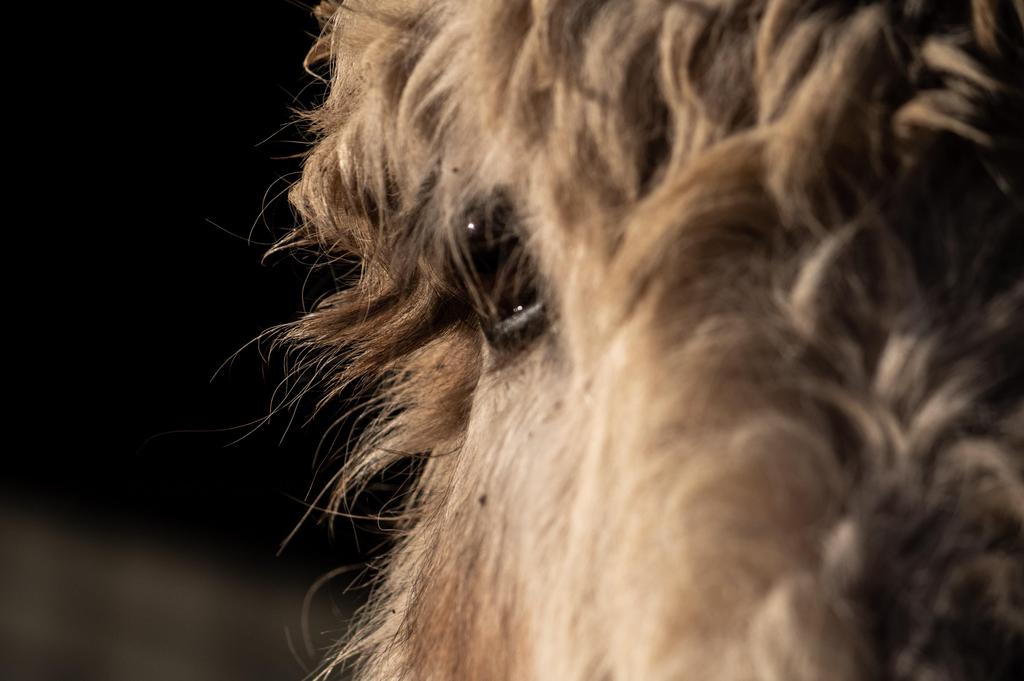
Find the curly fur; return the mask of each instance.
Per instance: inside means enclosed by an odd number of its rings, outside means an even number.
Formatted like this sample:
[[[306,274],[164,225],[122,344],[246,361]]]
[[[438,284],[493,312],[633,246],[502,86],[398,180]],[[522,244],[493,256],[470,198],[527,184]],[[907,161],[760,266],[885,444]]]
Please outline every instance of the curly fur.
[[[319,138],[290,197],[305,221],[280,247],[313,247],[330,257],[360,259],[361,277],[290,328],[287,339],[338,392],[372,384],[381,411],[345,466],[335,502],[402,457],[429,454],[403,515],[403,530],[358,631],[324,673],[351,659],[364,679],[612,679],[965,681],[1024,678],[1024,4],[1021,0],[809,2],[784,0],[393,0],[321,6],[326,31],[310,56],[332,59],[330,97],[310,116]],[[544,336],[509,362],[489,348],[456,282],[457,218],[465,206],[499,190],[512,199],[552,322]]]

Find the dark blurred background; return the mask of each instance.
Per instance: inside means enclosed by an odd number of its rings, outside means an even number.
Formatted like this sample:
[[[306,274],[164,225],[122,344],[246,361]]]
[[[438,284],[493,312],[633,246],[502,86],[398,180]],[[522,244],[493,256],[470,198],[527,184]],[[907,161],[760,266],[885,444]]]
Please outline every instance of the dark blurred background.
[[[341,635],[370,575],[363,567],[385,539],[372,522],[337,521],[331,534],[315,514],[280,548],[337,465],[329,439],[314,463],[314,450],[343,407],[330,408],[313,418],[314,391],[290,409],[270,414],[285,368],[281,354],[266,356],[267,344],[250,343],[264,330],[293,319],[335,284],[287,254],[261,262],[265,250],[295,222],[285,196],[309,141],[292,110],[314,106],[325,90],[301,66],[318,28],[308,3],[271,0],[256,3],[179,2],[50,9],[21,26],[30,47],[15,64],[32,89],[11,89],[30,123],[7,131],[30,151],[18,169],[7,220],[9,293],[7,424],[0,491],[0,679],[7,681],[205,681],[303,679]]]

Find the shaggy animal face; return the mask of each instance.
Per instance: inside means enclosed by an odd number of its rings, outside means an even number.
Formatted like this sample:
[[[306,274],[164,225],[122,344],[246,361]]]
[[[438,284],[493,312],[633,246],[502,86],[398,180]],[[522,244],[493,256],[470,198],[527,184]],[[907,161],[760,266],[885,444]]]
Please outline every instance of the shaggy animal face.
[[[873,2],[561,0],[407,1],[322,6],[327,31],[312,56],[332,56],[331,96],[313,116],[320,138],[291,197],[307,223],[286,243],[361,262],[359,282],[330,298],[289,332],[289,339],[340,391],[371,384],[381,413],[345,467],[336,501],[402,457],[426,458],[395,547],[360,632],[341,655],[358,658],[364,679],[453,679],[950,680],[1022,678],[1024,666],[1024,210],[1021,202],[1024,47],[1021,2]]]

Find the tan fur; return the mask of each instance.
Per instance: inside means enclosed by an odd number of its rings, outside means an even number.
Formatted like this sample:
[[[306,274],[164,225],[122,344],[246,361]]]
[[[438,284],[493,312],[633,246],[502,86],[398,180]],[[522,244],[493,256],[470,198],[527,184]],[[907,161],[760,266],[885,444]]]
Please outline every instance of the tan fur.
[[[320,138],[291,197],[306,223],[281,246],[313,246],[331,257],[359,257],[362,277],[293,327],[287,340],[331,377],[337,395],[365,383],[383,400],[382,412],[348,460],[334,504],[402,456],[431,453],[406,509],[403,538],[390,558],[359,632],[334,661],[355,660],[365,679],[677,679],[747,681],[1012,678],[1024,644],[1024,405],[1020,355],[1024,346],[1024,218],[1022,214],[1022,4],[1020,0],[935,3],[643,0],[394,0],[321,7],[327,30],[313,53],[333,59],[330,98],[311,117]],[[511,359],[498,357],[482,337],[472,305],[456,294],[459,211],[498,188],[512,198],[551,321],[545,335]],[[983,648],[956,627],[994,632]]]

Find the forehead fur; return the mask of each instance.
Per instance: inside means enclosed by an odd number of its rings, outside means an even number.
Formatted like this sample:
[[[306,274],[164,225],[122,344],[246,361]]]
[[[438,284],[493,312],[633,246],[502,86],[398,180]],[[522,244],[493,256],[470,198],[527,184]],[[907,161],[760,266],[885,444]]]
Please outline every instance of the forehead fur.
[[[450,317],[438,318],[445,287],[444,256],[452,247],[454,219],[463,207],[498,188],[510,193],[524,213],[541,212],[546,220],[533,229],[562,230],[576,243],[588,242],[587,258],[619,255],[624,277],[643,277],[647,255],[617,254],[622,232],[633,223],[670,210],[691,215],[670,222],[704,222],[703,232],[784,227],[812,229],[847,223],[902,176],[934,160],[935,140],[953,136],[994,152],[1020,144],[1020,95],[1002,81],[1020,65],[1021,7],[996,0],[928,6],[915,2],[840,6],[790,1],[485,0],[324,3],[320,10],[327,28],[313,55],[332,55],[330,98],[311,116],[320,139],[290,197],[306,221],[287,244],[307,244],[331,256],[355,255],[363,264],[362,282],[351,294],[378,333],[348,319],[344,295],[327,303],[332,313],[309,318],[305,331],[334,346],[366,339],[367,349],[394,346],[393,357],[450,327]],[[650,233],[650,241],[679,239],[670,225]],[[985,167],[1001,169],[1006,162],[996,159]]]

